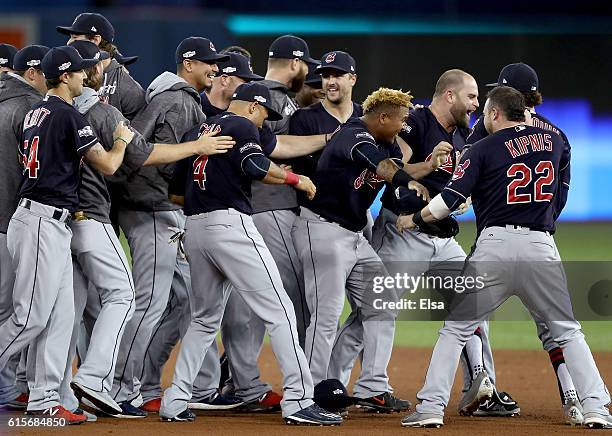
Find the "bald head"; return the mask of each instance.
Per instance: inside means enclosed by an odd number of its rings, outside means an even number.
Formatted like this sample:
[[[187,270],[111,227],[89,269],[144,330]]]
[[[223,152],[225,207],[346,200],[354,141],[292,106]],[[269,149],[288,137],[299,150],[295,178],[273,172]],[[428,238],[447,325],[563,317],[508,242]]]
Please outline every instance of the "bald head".
[[[446,91],[450,90],[454,91],[464,86],[466,82],[473,81],[475,82],[475,79],[469,74],[459,69],[452,69],[444,72],[439,78],[436,84],[434,94],[434,98],[438,96],[443,95]]]

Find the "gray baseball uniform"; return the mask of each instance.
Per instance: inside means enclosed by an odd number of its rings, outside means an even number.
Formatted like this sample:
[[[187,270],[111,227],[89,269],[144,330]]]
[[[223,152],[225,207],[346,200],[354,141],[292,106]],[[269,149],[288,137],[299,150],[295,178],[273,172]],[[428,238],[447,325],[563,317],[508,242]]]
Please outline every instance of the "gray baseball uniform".
[[[3,181],[0,185],[0,324],[4,323],[10,316],[12,311],[12,299],[15,276],[6,243],[6,234],[9,222],[17,206],[16,192],[22,175],[19,150],[24,117],[33,105],[42,99],[41,94],[18,75],[13,73],[0,73],[0,153],[3,157],[0,161],[0,172],[3,176]],[[6,403],[16,398],[20,393],[16,386],[16,368],[20,357],[19,353],[11,358],[10,363],[0,369],[0,404]]]
[[[145,107],[145,92],[139,83],[133,79],[126,69],[114,59],[105,69],[103,83],[99,91],[101,99],[118,109],[127,119],[132,120]]]
[[[162,336],[155,336],[156,342],[151,342],[152,334],[168,304],[170,292],[174,292],[181,305],[189,305],[190,283],[188,264],[178,256],[177,245],[167,243],[174,232],[168,227],[183,228],[185,218],[179,207],[169,202],[167,187],[174,165],[145,167],[131,175],[117,190],[121,198],[119,222],[126,235],[133,258],[133,274],[136,290],[136,312],[126,327],[118,358],[113,389],[114,398],[117,402],[132,400],[139,396],[140,380],[143,376],[143,363],[147,352],[153,355],[170,355]],[[146,106],[133,121],[134,128],[142,133],[143,137],[157,143],[179,143],[186,131],[204,119],[200,104],[198,92],[180,77],[170,72],[164,72],[151,83],[146,92]],[[186,310],[180,306],[176,310]]]

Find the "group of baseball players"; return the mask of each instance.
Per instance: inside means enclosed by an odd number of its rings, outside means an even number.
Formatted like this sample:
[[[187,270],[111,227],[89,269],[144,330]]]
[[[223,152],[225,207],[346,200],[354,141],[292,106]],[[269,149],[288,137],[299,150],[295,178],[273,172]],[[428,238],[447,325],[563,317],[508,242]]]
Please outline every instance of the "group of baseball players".
[[[387,372],[393,346],[397,310],[380,310],[373,304],[372,277],[399,274],[438,276],[475,274],[486,277],[484,288],[448,295],[449,312],[434,349],[416,410],[401,421],[403,427],[441,427],[458,363],[463,362],[463,392],[458,413],[479,416],[515,416],[521,411],[510,395],[497,389],[487,321],[490,313],[511,296],[517,294],[532,315],[557,379],[565,422],[612,429],[610,397],[573,313],[564,273],[552,234],[568,195],[570,176],[570,144],[561,130],[534,110],[542,101],[536,72],[523,62],[503,67],[472,130],[469,117],[480,107],[477,81],[459,68],[446,71],[437,80],[430,105],[413,107],[411,94],[383,87],[373,92],[359,105],[352,98],[358,67],[351,54],[335,49],[314,60],[304,39],[285,34],[270,44],[266,77],[253,73],[249,51],[237,45],[218,51],[209,39],[190,36],[179,43],[175,53],[176,71],[160,73],[144,91],[125,67],[138,59],[119,53],[112,24],[101,14],[83,12],[69,25],[56,28],[68,38],[66,47],[0,45],[0,169],[4,177],[0,189],[0,405],[36,416],[50,413],[72,425],[97,420],[96,415],[135,419],[158,413],[162,421],[195,421],[194,410],[279,411],[290,424],[340,425],[352,405],[369,412],[404,412],[412,405],[394,395]],[[469,257],[443,226],[473,206],[479,234]],[[266,331],[283,377],[282,396],[261,379],[257,363]],[[177,342],[182,341],[171,387],[161,394],[161,371]],[[369,209],[383,187],[382,208],[374,222]],[[361,369],[349,395],[346,386],[357,359]],[[398,301],[402,292],[392,287],[383,294],[390,302]],[[130,249],[131,263],[118,238],[122,229]],[[351,308],[347,320],[339,324],[346,300]],[[220,354],[215,336],[220,329],[224,352]]]

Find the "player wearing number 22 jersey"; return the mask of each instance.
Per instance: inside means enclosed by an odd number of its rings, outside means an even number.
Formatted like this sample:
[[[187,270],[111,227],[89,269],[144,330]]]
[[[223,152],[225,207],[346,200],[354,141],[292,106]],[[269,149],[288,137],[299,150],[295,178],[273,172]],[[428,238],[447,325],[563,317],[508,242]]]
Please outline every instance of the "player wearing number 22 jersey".
[[[558,188],[559,178],[559,169],[566,166],[570,156],[561,137],[551,131],[536,127],[520,125],[519,126],[503,129],[477,142],[465,152],[449,184],[442,192],[442,197],[447,205],[462,203],[471,195],[477,221],[478,234],[486,227],[505,225],[518,225],[537,230],[553,232],[555,229],[554,210],[551,206],[551,201]]]

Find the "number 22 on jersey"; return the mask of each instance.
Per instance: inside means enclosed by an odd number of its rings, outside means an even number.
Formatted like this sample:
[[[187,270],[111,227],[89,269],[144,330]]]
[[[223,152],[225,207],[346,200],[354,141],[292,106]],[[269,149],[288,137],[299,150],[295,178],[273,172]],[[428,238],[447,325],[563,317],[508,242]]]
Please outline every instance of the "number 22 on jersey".
[[[24,176],[27,172],[28,177],[33,179],[37,178],[40,165],[38,158],[38,154],[39,136],[35,136],[32,140],[30,145],[29,140],[25,140],[23,144],[23,148],[22,163],[24,167]]]
[[[517,163],[512,165],[507,171],[507,177],[514,179],[507,185],[507,204],[529,203],[533,201],[538,202],[552,201],[553,193],[548,192],[544,192],[544,188],[551,185],[554,180],[554,167],[551,161],[540,161],[535,168],[535,174],[541,176],[534,182],[533,195],[525,189],[533,180],[533,172],[531,168],[523,163]]]

